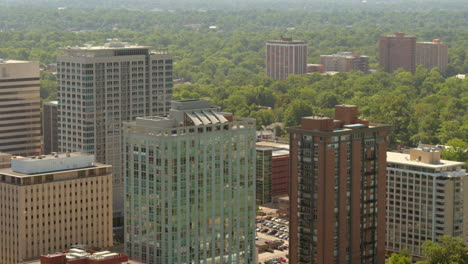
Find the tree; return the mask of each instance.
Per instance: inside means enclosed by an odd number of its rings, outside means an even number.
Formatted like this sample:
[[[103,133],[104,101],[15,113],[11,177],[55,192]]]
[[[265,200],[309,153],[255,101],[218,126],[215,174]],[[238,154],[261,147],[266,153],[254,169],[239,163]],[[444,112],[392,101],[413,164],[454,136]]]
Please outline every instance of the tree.
[[[411,264],[413,263],[409,255],[407,250],[403,250],[402,252],[398,253],[393,253],[390,257],[389,262],[388,260],[387,264]]]
[[[468,263],[468,247],[464,245],[463,239],[461,238],[445,235],[439,237],[438,242],[427,241],[422,244],[424,254],[426,255],[428,259],[426,263],[429,264],[463,264]]]
[[[449,160],[464,162],[465,162],[465,167],[467,167],[468,165],[468,143],[461,139],[457,138],[453,138],[446,143],[447,148],[442,151],[442,158]]]

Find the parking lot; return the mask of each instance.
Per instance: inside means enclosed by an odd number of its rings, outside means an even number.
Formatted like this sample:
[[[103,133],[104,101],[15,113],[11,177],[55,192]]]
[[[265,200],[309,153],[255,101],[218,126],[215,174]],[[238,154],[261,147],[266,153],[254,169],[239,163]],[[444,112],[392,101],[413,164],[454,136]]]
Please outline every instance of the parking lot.
[[[287,256],[288,252],[289,222],[286,220],[274,217],[268,217],[258,218],[257,221],[257,244],[261,245],[273,243],[282,245],[273,247],[270,252],[266,252],[260,253],[258,257],[258,261],[263,264],[284,263],[288,262]]]

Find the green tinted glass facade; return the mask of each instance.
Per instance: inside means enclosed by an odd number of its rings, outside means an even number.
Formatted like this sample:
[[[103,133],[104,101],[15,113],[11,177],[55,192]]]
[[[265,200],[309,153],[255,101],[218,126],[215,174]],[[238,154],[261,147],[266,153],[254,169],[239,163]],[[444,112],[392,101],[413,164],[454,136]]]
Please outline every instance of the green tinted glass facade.
[[[125,249],[131,258],[146,263],[255,263],[255,124],[253,120],[247,119],[221,124],[214,124],[191,127],[163,128],[158,128],[158,122],[154,121],[154,127],[139,127],[138,123],[128,123],[124,137],[126,147],[125,208]]]

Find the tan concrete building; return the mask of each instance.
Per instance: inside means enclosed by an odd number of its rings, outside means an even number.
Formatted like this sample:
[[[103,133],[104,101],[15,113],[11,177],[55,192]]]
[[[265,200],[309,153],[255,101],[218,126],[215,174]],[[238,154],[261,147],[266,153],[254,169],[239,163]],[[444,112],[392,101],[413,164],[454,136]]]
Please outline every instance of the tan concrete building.
[[[0,169],[3,168],[9,168],[11,165],[11,161],[12,155],[7,153],[0,153]]]
[[[361,56],[360,54],[348,52],[341,52],[336,54],[330,55],[321,55],[320,58],[321,63],[324,67],[324,71],[348,72],[351,71],[361,71],[367,74],[368,70],[369,56]]]
[[[441,73],[445,73],[448,63],[448,46],[440,42],[440,39],[435,39],[431,42],[416,42],[416,65],[423,65],[425,68],[430,69],[435,67],[439,68]]]
[[[4,152],[24,156],[37,155],[41,153],[40,102],[39,66],[37,62],[6,60],[0,60],[0,152]]]
[[[441,160],[439,150],[421,147],[412,149],[409,154],[391,152],[387,152],[387,218],[386,249],[391,252],[399,252],[404,249],[408,249],[409,254],[415,257],[423,257],[422,244],[428,240],[435,241],[441,235],[467,238],[468,216],[468,201],[468,192],[463,192],[468,183],[466,171],[462,168],[463,162]]]
[[[147,116],[163,116],[168,113],[172,97],[173,79],[173,62],[172,55],[165,49],[155,50],[149,46],[141,46],[120,42],[110,42],[102,46],[71,47],[63,49],[65,54],[57,57],[58,106],[58,124],[59,152],[83,152],[95,155],[98,162],[112,165],[114,196],[113,200],[114,212],[114,226],[123,226],[123,212],[124,206],[123,191],[122,132],[122,122],[134,120],[138,117]]]
[[[45,156],[11,159],[11,168],[0,169],[0,264],[12,264],[37,257],[46,252],[55,252],[63,250],[73,245],[82,244],[92,247],[107,247],[112,246],[112,183],[111,166],[95,163],[94,156],[74,153],[51,156]]]
[[[49,154],[52,152],[58,152],[58,132],[57,121],[58,101],[52,101],[43,103],[42,120],[42,125],[43,147],[43,154]]]
[[[291,74],[307,74],[307,44],[303,41],[294,40],[291,38],[281,37],[281,39],[268,41],[266,45],[266,68],[267,76],[274,79],[286,79]]]

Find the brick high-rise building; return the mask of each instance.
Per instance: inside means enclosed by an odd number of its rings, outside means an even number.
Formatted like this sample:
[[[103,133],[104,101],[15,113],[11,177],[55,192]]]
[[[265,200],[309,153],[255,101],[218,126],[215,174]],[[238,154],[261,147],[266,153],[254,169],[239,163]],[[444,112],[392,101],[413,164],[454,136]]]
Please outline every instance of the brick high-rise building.
[[[52,152],[58,152],[58,140],[57,125],[57,121],[58,101],[52,101],[43,103],[42,120],[42,126],[43,146],[43,150],[44,154],[49,154]]]
[[[256,263],[255,232],[255,120],[251,119],[234,117],[229,113],[220,112],[219,108],[211,106],[210,102],[205,100],[174,101],[168,117],[157,117],[137,118],[135,122],[126,123],[124,132],[126,173],[125,182],[125,249],[131,258],[150,264],[195,263],[236,263],[251,264]]]
[[[423,65],[425,68],[430,69],[435,67],[439,68],[441,73],[445,73],[448,63],[448,46],[440,42],[440,39],[435,39],[431,42],[416,42],[416,65]]]
[[[0,60],[0,96],[1,100],[0,107],[0,152],[4,152],[16,155],[26,156],[33,155],[37,155],[41,153],[41,132],[40,109],[40,100],[39,65],[37,62],[6,60]]]
[[[0,169],[0,264],[13,264],[37,257],[45,252],[56,252],[77,244],[84,244],[90,247],[111,247],[113,242],[112,225],[112,183],[111,166],[95,163],[94,156],[75,153],[55,155],[43,155],[35,157],[11,159],[11,168]]]
[[[268,76],[274,79],[285,79],[291,74],[307,74],[307,44],[302,41],[293,41],[292,38],[287,38],[283,37],[279,40],[272,40],[267,42],[266,47],[266,71]]]
[[[335,119],[324,117],[304,117],[300,127],[290,129],[291,172],[290,191],[290,262],[302,264],[357,263],[380,264],[385,263],[385,222],[386,154],[388,125],[371,124],[367,121],[358,119],[358,110],[356,106],[338,105],[335,110]]]
[[[463,162],[448,161],[440,159],[441,154],[439,150],[419,146],[417,149],[411,149],[409,154],[391,152],[387,152],[387,216],[386,249],[391,252],[399,252],[405,249],[414,257],[424,257],[422,245],[427,240],[435,241],[442,235],[447,235],[463,238],[466,242],[468,238],[468,217],[466,213],[468,208],[468,178],[466,170],[462,169]]]
[[[103,46],[89,47],[74,47],[62,49],[66,54],[57,57],[58,102],[59,100],[58,116],[59,152],[83,152],[96,155],[96,161],[112,165],[114,181],[114,199],[113,199],[115,226],[123,226],[123,185],[122,122],[134,120],[140,116],[163,116],[168,112],[172,96],[173,78],[172,80],[173,65],[172,56],[165,50],[151,51],[152,47],[144,46],[136,46],[118,42],[110,42]]]
[[[392,72],[398,69],[398,68],[402,68],[407,71],[415,73],[416,64],[415,60],[416,52],[416,37],[412,36],[407,36],[403,33],[398,32],[393,35],[384,36],[380,37],[379,44],[379,60],[380,66],[387,72]]]
[[[361,71],[367,74],[368,70],[369,56],[362,56],[359,54],[348,52],[341,52],[336,54],[330,55],[320,55],[321,64],[324,65],[324,71],[348,72],[353,70],[356,71]]]

